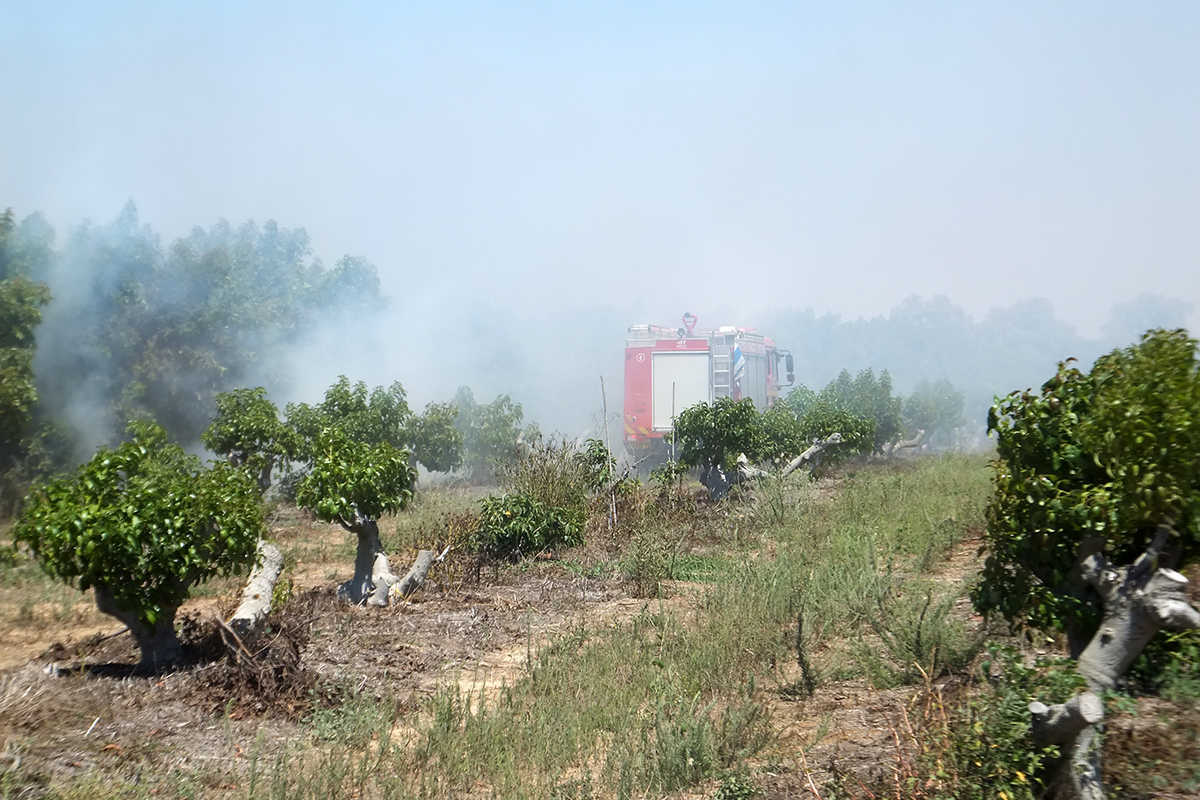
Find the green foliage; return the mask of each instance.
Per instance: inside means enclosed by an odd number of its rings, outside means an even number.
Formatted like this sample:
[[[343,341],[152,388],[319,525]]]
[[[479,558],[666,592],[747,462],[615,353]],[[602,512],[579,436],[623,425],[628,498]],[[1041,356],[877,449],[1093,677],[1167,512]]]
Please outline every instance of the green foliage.
[[[586,516],[577,509],[550,506],[524,493],[510,492],[505,494],[489,496],[482,500],[478,522],[470,541],[471,549],[489,558],[515,561],[549,548],[581,544]]]
[[[208,424],[215,394],[246,384],[249,376],[268,376],[273,391],[286,390],[286,378],[277,363],[279,351],[304,342],[321,320],[352,313],[359,324],[382,303],[373,266],[359,259],[342,259],[331,271],[313,257],[305,230],[283,228],[272,222],[234,226],[222,221],[165,245],[151,229],[140,222],[136,208],[130,203],[110,225],[79,227],[44,273],[58,298],[47,310],[47,325],[55,330],[55,346],[42,356],[45,367],[38,380],[51,418],[65,418],[77,396],[79,375],[95,376],[87,386],[96,406],[93,423],[110,424],[141,414],[151,414],[179,441],[195,441]]]
[[[615,476],[617,462],[604,442],[593,437],[585,440],[582,450],[576,453],[575,457],[581,468],[587,488],[594,492],[602,490],[612,483]]]
[[[566,441],[552,440],[535,443],[515,461],[498,469],[496,478],[501,487],[507,492],[525,495],[548,507],[566,510],[574,516],[586,517],[588,499],[594,477],[574,446]]]
[[[755,455],[756,460],[768,462],[785,462],[803,452],[812,441],[806,440],[800,419],[788,404],[780,403],[762,413],[760,419],[762,433],[759,451]]]
[[[763,795],[763,791],[753,780],[750,776],[743,772],[736,772],[725,777],[712,795],[712,800],[752,800]]]
[[[735,470],[738,455],[744,453],[753,458],[764,449],[765,435],[760,417],[749,397],[736,401],[730,398],[719,398],[712,403],[700,403],[685,410],[677,417],[674,430],[679,451],[678,460],[687,466],[705,469],[719,467],[728,474]]]
[[[412,415],[407,403],[405,390],[398,381],[387,388],[379,386],[370,391],[362,380],[353,384],[342,374],[326,391],[322,402],[314,406],[301,403],[287,405],[286,411],[289,425],[294,429],[301,442],[300,450],[305,457],[311,457],[311,453],[304,452],[305,447],[315,443],[323,429],[336,426],[354,441],[369,444],[388,444],[394,448],[404,448],[408,443],[407,427]]]
[[[131,423],[129,440],[114,449],[103,449],[71,475],[57,477],[35,488],[14,530],[15,541],[26,543],[47,573],[85,590],[94,586],[107,588],[120,608],[136,613],[147,626],[169,617],[185,598],[189,587],[214,575],[231,574],[253,561],[257,539],[266,531],[256,486],[245,471],[217,462],[207,468],[168,439],[164,430],[153,422]]]
[[[33,368],[35,345],[34,332],[42,319],[42,309],[50,300],[49,289],[43,284],[34,282],[28,276],[33,269],[18,237],[12,212],[9,208],[0,217],[0,494],[21,483],[24,462],[30,451],[34,413],[39,399]]]
[[[280,420],[275,405],[267,398],[265,387],[250,389],[238,389],[220,393],[216,397],[217,413],[202,436],[203,443],[212,451],[229,459],[234,466],[246,466],[259,482],[260,488],[265,491],[270,484],[270,477],[273,469],[295,454],[298,444],[297,434]]]
[[[376,519],[383,514],[402,510],[411,501],[416,474],[408,462],[408,454],[386,442],[372,444],[354,439],[339,426],[321,429],[312,448],[312,459],[309,470],[297,487],[297,504],[311,510],[321,521],[336,522],[352,530],[358,526],[360,518]]]
[[[1145,549],[1157,525],[1170,517],[1180,535],[1170,546],[1185,562],[1200,552],[1200,374],[1197,370],[1196,342],[1183,331],[1149,331],[1139,344],[1102,356],[1087,375],[1065,361],[1039,392],[1015,392],[998,401],[989,414],[989,430],[998,434],[994,497],[988,508],[988,558],[973,598],[979,610],[1045,628],[1078,628],[1094,622],[1100,612],[1097,599],[1070,590],[1073,571],[1083,542],[1094,537],[1114,563],[1129,563]]]
[[[461,464],[461,435],[455,428],[457,409],[451,404],[429,403],[423,415],[413,414],[407,403],[406,391],[398,381],[385,388],[380,385],[369,391],[365,382],[351,383],[344,374],[326,391],[322,401],[314,406],[302,403],[288,404],[287,409],[288,426],[295,432],[298,441],[297,452],[303,461],[314,457],[309,450],[325,427],[339,427],[351,440],[369,444],[387,444],[394,448],[409,448],[414,459],[432,471],[449,471]]]
[[[456,427],[458,408],[452,403],[429,403],[421,416],[412,416],[408,426],[408,438],[415,460],[432,472],[450,472],[463,464],[463,435]]]
[[[1024,666],[1019,654],[1011,648],[993,647],[989,658],[981,662],[980,673],[989,679],[985,693],[968,698],[963,706],[926,722],[921,758],[928,773],[928,782],[914,782],[914,787],[923,783],[928,793],[920,796],[962,800],[986,800],[1006,796],[1012,800],[1033,800],[1044,796],[1043,770],[1059,754],[1056,747],[1039,748],[1032,743],[1028,704],[1035,699],[1047,704],[1064,702],[1085,686],[1070,662],[1059,660],[1043,661],[1032,667]]]
[[[490,478],[496,469],[513,463],[520,457],[522,441],[537,438],[535,429],[522,428],[523,408],[507,395],[501,395],[489,404],[477,404],[469,387],[458,388],[454,401],[458,414],[456,425],[462,436],[464,454],[463,459],[467,473],[475,480]]]
[[[818,398],[828,406],[871,421],[871,452],[882,452],[885,447],[899,438],[902,432],[901,399],[892,395],[892,384],[890,374],[885,369],[877,378],[872,369],[865,369],[852,379],[848,371],[842,370],[838,377],[823,389]]]
[[[940,440],[944,442],[954,430],[963,424],[964,395],[951,385],[949,381],[944,379],[934,382],[922,380],[911,395],[905,399],[903,406],[904,426],[911,436],[919,430],[925,431],[925,439],[936,443]]]

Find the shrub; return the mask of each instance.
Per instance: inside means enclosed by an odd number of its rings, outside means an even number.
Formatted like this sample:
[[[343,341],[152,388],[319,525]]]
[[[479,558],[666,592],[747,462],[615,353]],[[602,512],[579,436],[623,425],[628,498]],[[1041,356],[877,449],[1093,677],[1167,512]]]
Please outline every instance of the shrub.
[[[534,443],[524,454],[507,464],[499,466],[496,473],[497,481],[506,492],[525,495],[547,507],[563,509],[575,515],[586,516],[588,497],[595,477],[574,446],[567,442],[552,440]]]
[[[505,494],[489,496],[482,500],[477,525],[470,539],[471,549],[489,558],[514,561],[549,548],[576,545],[582,543],[582,531],[587,516],[580,510],[550,506],[522,492],[510,492]]]

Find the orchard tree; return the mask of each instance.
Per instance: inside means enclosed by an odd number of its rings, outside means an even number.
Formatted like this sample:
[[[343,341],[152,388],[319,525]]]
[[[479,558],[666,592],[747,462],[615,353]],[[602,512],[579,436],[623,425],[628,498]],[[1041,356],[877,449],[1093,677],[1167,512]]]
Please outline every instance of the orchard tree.
[[[357,537],[354,577],[340,587],[339,594],[352,603],[387,604],[389,587],[397,580],[390,570],[378,530],[378,517],[404,509],[412,498],[417,473],[405,448],[411,417],[403,387],[398,383],[368,391],[364,382],[352,383],[343,375],[326,392],[323,401],[315,406],[296,404],[288,405],[288,423],[296,437],[294,449],[303,473],[296,490],[296,502],[325,522],[335,522]]]
[[[679,463],[699,469],[701,482],[715,499],[723,496],[728,490],[736,473],[738,456],[742,454],[754,458],[763,450],[766,440],[762,421],[750,397],[740,400],[724,397],[713,402],[694,405],[679,414],[674,427]]]
[[[216,396],[217,414],[202,436],[203,443],[212,451],[227,458],[232,465],[247,468],[256,478],[260,491],[265,493],[271,484],[273,470],[295,455],[298,439],[296,433],[279,419],[277,408],[267,397],[265,387],[250,389],[238,389],[220,393]]]
[[[456,426],[459,410],[453,403],[429,403],[422,415],[413,415],[408,422],[406,438],[413,453],[413,458],[427,469],[434,472],[449,472],[461,466],[463,461],[463,436]]]
[[[101,449],[73,474],[57,477],[34,488],[14,530],[16,541],[26,544],[47,573],[82,590],[93,589],[98,609],[127,625],[141,649],[140,669],[153,670],[179,661],[182,649],[174,627],[175,614],[192,586],[216,575],[230,575],[254,561],[257,542],[266,529],[256,484],[247,472],[222,462],[206,467],[169,440],[163,429],[153,422],[136,422],[129,426],[130,439],[114,449]]]
[[[1081,716],[1081,699],[1074,710],[1031,708],[1041,728],[1051,729],[1060,718],[1084,720],[1055,742],[1072,755],[1063,773],[1073,795],[1094,798],[1102,796],[1095,725],[1104,714],[1099,694],[1114,687],[1159,629],[1200,627],[1200,613],[1187,602],[1186,579],[1172,567],[1200,556],[1200,377],[1196,342],[1183,330],[1147,332],[1139,344],[1103,355],[1087,374],[1065,361],[1039,391],[1014,392],[998,402],[989,413],[989,432],[996,432],[995,493],[987,509],[987,560],[972,599],[980,612],[1002,615],[1013,623],[1066,632],[1079,671],[1094,693]]]
[[[469,388],[464,386],[458,389],[454,402],[458,412],[456,426],[462,435],[464,462],[467,472],[476,480],[494,476],[496,468],[514,463],[521,454],[523,443],[538,437],[535,426],[522,427],[523,411],[521,404],[513,401],[509,395],[500,395],[489,404],[478,404]]]
[[[12,211],[8,209],[0,217],[0,473],[8,473],[24,460],[32,443],[34,412],[39,400],[33,369],[35,346],[34,333],[42,319],[42,308],[51,300],[47,287],[30,279],[37,266],[18,234]],[[0,481],[0,490],[8,489],[8,482],[6,474]]]
[[[881,453],[892,443],[899,439],[902,432],[902,402],[900,398],[892,396],[892,385],[890,375],[885,369],[877,378],[872,369],[865,369],[852,379],[846,369],[820,393],[819,399],[831,406],[837,407],[853,415],[866,418],[872,421],[872,440],[870,452]]]
[[[297,503],[310,510],[322,521],[335,522],[357,536],[354,577],[339,588],[339,595],[355,605],[369,601],[382,605],[387,603],[387,591],[395,580],[390,571],[379,535],[378,519],[382,514],[400,511],[411,501],[416,474],[408,461],[408,453],[386,442],[372,443],[354,439],[347,430],[335,425],[322,429],[308,449],[311,455],[308,471],[297,487]]]
[[[904,400],[903,410],[905,426],[909,434],[922,442],[946,442],[952,432],[963,424],[964,396],[947,380],[943,379],[935,382],[922,380],[911,395]]]
[[[323,401],[313,407],[303,403],[287,405],[288,424],[301,439],[301,446],[314,444],[323,428],[335,425],[355,441],[371,444],[387,444],[396,449],[407,446],[407,429],[412,413],[407,403],[406,392],[400,382],[393,382],[387,389],[379,385],[369,392],[366,384],[361,381],[353,384],[343,375],[325,391]]]
[[[429,403],[422,415],[415,415],[408,406],[406,391],[398,381],[385,388],[379,385],[370,391],[364,382],[351,383],[346,376],[339,376],[338,380],[327,390],[322,401],[314,406],[290,403],[287,409],[288,425],[296,434],[299,449],[314,442],[322,429],[335,424],[353,440],[373,444],[386,444],[398,449],[408,448],[414,462],[419,462],[431,471],[443,472],[455,469],[462,462],[462,436],[455,426],[457,408],[452,404]],[[312,455],[301,453],[305,460]]]

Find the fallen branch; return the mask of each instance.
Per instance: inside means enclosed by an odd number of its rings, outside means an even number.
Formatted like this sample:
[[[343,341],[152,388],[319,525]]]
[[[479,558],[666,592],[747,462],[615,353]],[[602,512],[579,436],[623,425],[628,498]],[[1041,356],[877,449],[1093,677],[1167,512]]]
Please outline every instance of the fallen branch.
[[[257,626],[270,612],[274,588],[283,567],[283,555],[275,545],[260,540],[258,544],[258,556],[256,565],[250,575],[242,595],[242,600],[229,622],[229,627],[240,635],[245,636]]]
[[[420,550],[410,570],[401,578],[391,572],[387,557],[384,553],[377,554],[372,574],[373,591],[367,603],[374,606],[387,606],[393,599],[405,599],[414,593],[424,582],[432,565],[442,560],[451,548],[447,547],[439,557],[431,550]]]
[[[834,432],[824,439],[814,442],[811,446],[785,466],[781,472],[781,476],[785,477],[808,462],[815,460],[829,447],[843,442],[843,436],[838,432]]]

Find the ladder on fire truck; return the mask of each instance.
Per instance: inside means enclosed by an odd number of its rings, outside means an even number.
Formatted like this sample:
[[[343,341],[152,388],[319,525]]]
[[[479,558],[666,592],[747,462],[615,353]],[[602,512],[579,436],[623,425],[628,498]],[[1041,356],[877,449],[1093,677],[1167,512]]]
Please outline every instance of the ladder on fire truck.
[[[721,336],[713,338],[711,345],[712,381],[713,400],[724,397],[729,397],[731,393],[731,352],[728,337]]]

